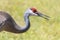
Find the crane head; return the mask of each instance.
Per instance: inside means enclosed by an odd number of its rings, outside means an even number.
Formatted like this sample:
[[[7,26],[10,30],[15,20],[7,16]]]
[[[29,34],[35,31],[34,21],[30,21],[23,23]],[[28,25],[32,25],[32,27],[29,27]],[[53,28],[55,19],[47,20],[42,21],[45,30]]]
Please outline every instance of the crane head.
[[[31,15],[39,16],[44,18],[45,19],[49,20],[50,17],[37,11],[37,9],[33,7],[29,9],[32,11]]]
[[[43,18],[49,20],[50,17],[46,15],[39,12],[38,11],[36,8],[32,7],[30,8],[28,8],[28,9],[25,13],[29,14],[31,16],[38,16]]]

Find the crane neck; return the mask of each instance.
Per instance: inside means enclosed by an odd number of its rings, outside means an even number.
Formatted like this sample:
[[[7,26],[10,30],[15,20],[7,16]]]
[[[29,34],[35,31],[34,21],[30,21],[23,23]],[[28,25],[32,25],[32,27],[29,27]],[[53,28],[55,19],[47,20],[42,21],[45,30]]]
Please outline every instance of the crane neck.
[[[16,28],[18,26],[17,31],[18,29],[20,33],[26,32],[30,27],[30,25],[29,14],[24,14],[24,20],[26,25],[24,26],[26,27],[20,27],[17,25]]]

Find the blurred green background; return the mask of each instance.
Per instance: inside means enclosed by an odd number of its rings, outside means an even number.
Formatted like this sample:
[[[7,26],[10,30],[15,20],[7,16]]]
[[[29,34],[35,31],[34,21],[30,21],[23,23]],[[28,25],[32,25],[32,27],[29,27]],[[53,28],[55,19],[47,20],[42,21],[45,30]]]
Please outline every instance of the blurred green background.
[[[38,11],[42,12],[42,13],[47,15],[51,17],[49,21],[46,20],[42,18],[36,17],[34,16],[30,17],[31,26],[29,30],[27,32],[20,34],[22,33],[18,34],[12,33],[4,31],[0,32],[0,40],[60,40],[60,0],[0,0],[0,10],[8,12],[13,18],[15,20],[18,25],[24,26],[25,25],[23,15],[24,17],[24,13],[27,8],[31,7],[35,7],[39,10]]]

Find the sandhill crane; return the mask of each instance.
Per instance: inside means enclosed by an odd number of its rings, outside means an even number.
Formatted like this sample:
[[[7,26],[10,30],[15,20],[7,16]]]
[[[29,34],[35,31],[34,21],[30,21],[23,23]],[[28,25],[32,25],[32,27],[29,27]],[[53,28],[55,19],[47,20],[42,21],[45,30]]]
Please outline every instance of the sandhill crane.
[[[16,23],[12,17],[6,12],[0,11],[0,31],[4,31],[3,30],[14,33],[23,33],[27,31],[30,27],[30,25],[29,16],[33,15],[31,16],[35,15],[33,16],[39,16],[44,18],[48,20],[49,18],[49,16],[43,14],[37,11],[37,9],[33,7],[30,7],[32,8],[28,8],[25,12],[24,15],[24,19],[26,26],[25,27],[21,27],[18,25]]]

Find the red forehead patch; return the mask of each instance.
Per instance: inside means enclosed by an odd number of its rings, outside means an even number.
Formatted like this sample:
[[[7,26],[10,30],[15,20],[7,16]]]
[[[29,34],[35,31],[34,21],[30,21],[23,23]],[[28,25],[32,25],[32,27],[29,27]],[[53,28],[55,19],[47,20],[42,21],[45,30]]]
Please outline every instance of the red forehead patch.
[[[34,13],[37,12],[37,9],[33,7],[31,9]]]

